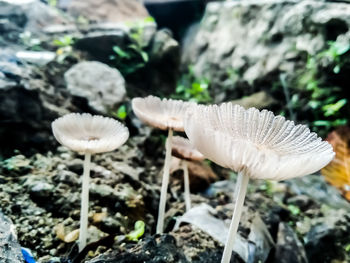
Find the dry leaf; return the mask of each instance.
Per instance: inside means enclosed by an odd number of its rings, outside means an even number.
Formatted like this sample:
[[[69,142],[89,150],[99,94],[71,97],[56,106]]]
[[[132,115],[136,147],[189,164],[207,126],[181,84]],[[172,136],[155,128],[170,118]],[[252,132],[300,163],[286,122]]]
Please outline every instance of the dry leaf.
[[[63,241],[64,241],[65,235],[65,229],[63,224],[59,224],[55,226],[55,230],[57,238],[58,238]]]
[[[340,127],[328,135],[327,140],[333,147],[336,154],[335,158],[331,163],[321,170],[322,175],[324,176],[327,182],[336,187],[342,192],[346,199],[350,201],[350,127]]]
[[[94,223],[98,223],[102,221],[103,219],[107,217],[107,212],[103,212],[99,213],[94,213],[93,217],[93,221]]]
[[[76,229],[72,231],[65,236],[64,241],[64,242],[69,243],[73,242],[77,240],[79,236],[79,229]]]
[[[72,231],[67,234],[65,234],[65,228],[63,224],[58,224],[55,228],[56,236],[61,240],[67,243],[69,243],[73,242],[78,239],[79,235],[79,229],[76,229]]]

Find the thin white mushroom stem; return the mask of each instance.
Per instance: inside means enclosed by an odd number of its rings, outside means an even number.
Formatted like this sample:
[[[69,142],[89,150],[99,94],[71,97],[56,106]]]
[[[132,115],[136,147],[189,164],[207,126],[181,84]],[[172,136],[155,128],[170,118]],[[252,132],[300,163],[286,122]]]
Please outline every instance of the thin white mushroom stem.
[[[86,245],[87,234],[88,224],[88,215],[89,193],[89,187],[90,173],[91,153],[85,153],[84,168],[83,173],[82,184],[81,205],[80,221],[79,240],[79,252],[83,250]]]
[[[243,206],[249,179],[250,178],[241,171],[238,174],[236,190],[238,190],[238,192],[234,194],[235,202],[235,206],[229,230],[229,233],[226,242],[223,255],[222,258],[221,263],[229,263],[230,261],[233,249],[235,238],[240,220]]]
[[[166,141],[166,153],[163,174],[160,200],[158,214],[158,218],[156,230],[156,233],[159,234],[163,233],[164,219],[166,204],[166,198],[169,180],[169,174],[171,157],[172,145],[173,130],[169,128],[168,133],[168,137]]]
[[[186,160],[183,160],[182,164],[182,168],[184,173],[184,192],[186,208],[186,211],[189,211],[191,208],[190,188],[189,179],[188,164]]]

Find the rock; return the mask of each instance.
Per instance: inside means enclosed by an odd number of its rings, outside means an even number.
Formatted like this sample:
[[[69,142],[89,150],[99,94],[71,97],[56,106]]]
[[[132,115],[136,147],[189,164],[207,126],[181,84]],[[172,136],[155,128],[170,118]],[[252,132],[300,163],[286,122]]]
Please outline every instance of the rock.
[[[308,261],[303,244],[301,243],[291,227],[287,224],[282,221],[279,225],[278,235],[277,240],[275,256],[275,261],[273,262],[280,263],[308,263]]]
[[[111,62],[110,57],[113,53],[113,47],[116,46],[120,47],[124,49],[130,41],[128,41],[128,35],[125,26],[118,25],[113,27],[103,24],[105,25],[100,25],[92,27],[94,28],[89,27],[84,35],[78,38],[75,44],[76,48],[87,52],[95,59],[102,62]]]
[[[0,141],[2,146],[2,150],[6,154],[7,149],[25,149],[28,151],[33,146],[39,149],[45,149],[53,143],[47,135],[51,133],[50,122],[59,115],[50,107],[52,103],[46,103],[45,95],[36,90],[34,85],[30,85],[34,79],[29,80],[28,71],[14,63],[3,65],[5,64],[0,62],[0,136]],[[37,84],[41,83],[43,89],[46,85],[40,79]],[[5,77],[1,79],[1,74]]]
[[[208,234],[216,240],[222,244],[225,244],[227,238],[228,228],[224,221],[217,218],[212,214],[216,213],[215,209],[203,203],[202,205],[196,206],[192,208],[188,211],[181,217],[176,220],[176,224],[174,228],[175,232],[179,228],[182,223],[189,223],[200,229]],[[248,259],[248,243],[244,241],[244,240],[240,234],[238,234],[236,240],[237,240],[234,244],[233,251],[239,255],[246,263]]]
[[[239,233],[237,233],[236,240],[234,244],[233,251],[239,255],[244,262],[265,262],[268,256],[269,252],[274,246],[273,240],[266,226],[257,213],[253,218],[249,227],[250,231],[248,238],[246,239]],[[178,218],[175,226],[175,230],[179,229],[180,224],[185,222],[193,225],[207,233],[223,245],[226,243],[229,227],[224,221],[215,217],[217,211],[211,207],[204,203],[192,208],[183,215],[182,217]]]
[[[176,86],[177,77],[180,61],[180,47],[178,42],[174,40],[170,31],[168,30],[159,30],[154,36],[151,46],[150,53],[150,65],[149,69],[153,76],[151,87],[160,87],[165,94],[169,94],[173,93]]]
[[[76,17],[81,16],[95,22],[129,22],[137,20],[142,20],[150,15],[147,11],[141,2],[136,0],[96,0],[88,0],[84,1],[74,0],[69,1],[69,3],[64,6],[63,0],[59,1],[59,6],[67,9],[68,13]]]
[[[52,192],[53,192],[54,186],[46,182],[42,181],[38,181],[29,187],[29,193],[35,198],[41,199],[45,199],[49,198]]]
[[[58,170],[56,175],[53,177],[53,181],[56,183],[64,183],[73,186],[77,186],[80,184],[79,180],[79,176],[77,174],[67,170]]]
[[[64,76],[67,84],[68,91],[74,96],[86,99],[89,105],[94,111],[107,114],[112,110],[117,109],[117,105],[124,101],[126,94],[125,85],[125,81],[119,71],[99,62],[82,62],[77,64],[67,71]]]
[[[90,190],[91,196],[93,196],[100,201],[103,200],[111,205],[117,205],[116,202],[121,202],[127,206],[128,208],[132,208],[139,207],[144,205],[142,196],[135,191],[129,184],[117,184],[114,188],[108,185],[100,185],[92,183],[90,186]]]
[[[29,31],[33,33],[38,33],[43,31],[44,27],[49,25],[62,24],[68,24],[73,21],[67,16],[62,16],[58,10],[38,0],[23,1],[19,2],[13,1],[5,1],[1,0],[0,3],[0,16],[2,19],[2,21],[7,21],[9,29],[15,28],[20,29],[24,31]]]
[[[150,54],[154,62],[158,62],[165,58],[170,58],[170,61],[174,61],[174,59],[178,59],[179,57],[179,45],[177,41],[173,39],[170,31],[166,30],[159,30],[155,35],[153,41],[152,48]]]
[[[288,81],[296,78],[298,70],[304,70],[306,62],[305,54],[316,54],[328,47],[327,41],[333,41],[340,37],[349,38],[350,19],[348,15],[350,8],[348,3],[336,3],[312,1],[220,1],[208,4],[204,15],[196,34],[187,35],[182,58],[184,68],[192,64],[196,76],[202,78],[204,77],[211,80],[211,89],[215,91],[225,89],[224,97],[218,92],[213,92],[214,100],[219,101],[236,99],[263,90],[272,91],[271,87],[275,84],[280,88],[278,92],[282,92],[281,73],[287,76],[287,84],[292,84]]]
[[[16,53],[16,57],[21,60],[27,62],[41,66],[45,65],[50,62],[54,59],[56,55],[54,52],[44,51],[37,52],[33,51],[20,51]]]
[[[2,262],[21,263],[23,262],[23,258],[20,245],[17,241],[17,236],[15,232],[15,227],[12,223],[10,219],[8,219],[5,215],[0,212],[0,261]]]
[[[132,252],[116,253],[109,253],[103,254],[87,262],[88,263],[97,263],[112,262],[125,263],[129,262],[142,263],[159,263],[163,262],[174,263],[186,263],[188,262],[180,249],[176,245],[176,240],[172,235],[164,234],[158,238],[154,237],[149,237],[145,239],[145,241],[141,242],[134,248]]]
[[[247,109],[253,107],[254,107],[258,109],[264,109],[269,108],[276,103],[276,100],[270,95],[265,91],[262,91],[255,93],[237,100],[234,100],[230,101],[234,104],[237,104],[242,106]]]
[[[285,181],[289,188],[291,192],[297,195],[304,195],[308,196],[313,200],[319,203],[320,205],[325,204],[333,208],[338,209],[343,209],[350,212],[350,205],[341,195],[337,189],[333,187],[326,183],[323,176],[317,175],[310,175]]]
[[[347,240],[349,233],[350,226],[349,221],[349,215],[342,209],[337,210],[329,209],[325,211],[322,217],[314,218],[311,222],[311,227],[305,238],[305,248],[307,256],[310,262],[332,262],[340,261],[347,257],[346,255],[347,253],[344,248],[344,243],[340,240]]]

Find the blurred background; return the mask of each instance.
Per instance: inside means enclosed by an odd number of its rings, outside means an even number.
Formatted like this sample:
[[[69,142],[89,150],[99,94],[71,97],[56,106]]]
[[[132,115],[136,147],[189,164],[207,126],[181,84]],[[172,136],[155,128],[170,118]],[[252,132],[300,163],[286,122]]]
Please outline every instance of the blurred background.
[[[346,124],[349,117],[348,91],[349,49],[349,5],[340,2],[308,1],[249,1],[159,0],[107,0],[89,1],[67,0],[34,1],[24,0],[0,1],[0,53],[0,117],[1,153],[6,156],[15,149],[45,148],[50,145],[50,121],[64,113],[72,111],[85,111],[123,118],[128,118],[130,98],[152,94],[159,96],[208,103],[219,103],[225,101],[233,101],[247,107],[267,108],[292,120],[310,125],[311,129],[324,137],[334,128]],[[88,75],[92,78],[84,82],[84,75]],[[114,83],[117,88],[108,89]]]

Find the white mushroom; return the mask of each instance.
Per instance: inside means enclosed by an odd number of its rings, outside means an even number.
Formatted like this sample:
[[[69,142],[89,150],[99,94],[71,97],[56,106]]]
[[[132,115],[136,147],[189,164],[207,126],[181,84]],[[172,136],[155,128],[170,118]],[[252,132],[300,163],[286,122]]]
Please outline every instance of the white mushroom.
[[[196,103],[180,101],[181,100],[161,99],[152,95],[145,98],[134,98],[132,101],[132,107],[135,114],[140,120],[149,125],[164,130],[168,130],[168,137],[166,143],[166,152],[163,176],[157,223],[156,232],[161,233],[163,232],[164,218],[166,202],[166,197],[169,179],[169,171],[171,155],[172,143],[173,130],[178,131],[184,131],[183,121],[186,110],[190,107],[196,105]]]
[[[178,158],[182,159],[182,164],[181,166],[184,173],[184,184],[185,194],[184,192],[185,197],[186,211],[189,211],[191,207],[190,190],[188,167],[187,159],[188,160],[194,160],[199,161],[204,160],[204,156],[197,150],[193,147],[188,139],[178,136],[174,136],[173,139],[172,151],[172,155]]]
[[[222,262],[226,263],[230,261],[234,239],[238,227],[249,178],[260,179],[283,180],[314,173],[329,163],[334,157],[332,146],[313,133],[304,125],[297,125],[281,116],[276,116],[271,112],[266,110],[260,111],[254,108],[246,110],[242,107],[231,103],[225,103],[219,106],[215,105],[209,106],[198,106],[187,112],[185,120],[185,131],[192,144],[207,158],[220,165],[238,172],[238,193],[235,193],[235,207],[228,237],[223,255]]]
[[[90,163],[92,154],[112,151],[125,143],[129,136],[129,131],[123,124],[113,119],[100,116],[95,116],[85,113],[81,114],[77,113],[71,113],[55,120],[52,124],[52,130],[55,137],[59,143],[74,151],[85,154],[82,190],[80,226],[79,237],[79,252],[86,246],[88,218],[89,185]]]

